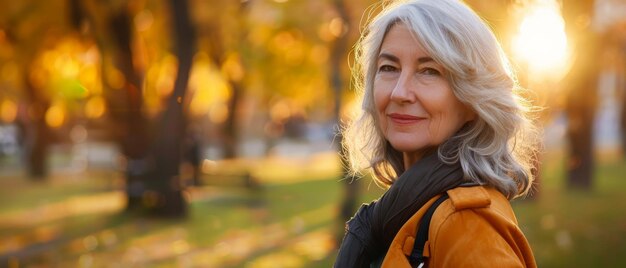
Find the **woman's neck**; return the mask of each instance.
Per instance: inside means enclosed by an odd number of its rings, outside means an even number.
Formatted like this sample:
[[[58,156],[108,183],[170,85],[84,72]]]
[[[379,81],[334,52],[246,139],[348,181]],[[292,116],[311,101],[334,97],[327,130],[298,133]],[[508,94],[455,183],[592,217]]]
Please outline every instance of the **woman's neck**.
[[[436,151],[436,147],[431,147],[433,148],[428,148],[413,152],[403,152],[403,158],[404,166],[405,170],[407,170],[414,164],[418,161],[431,153],[433,153]]]

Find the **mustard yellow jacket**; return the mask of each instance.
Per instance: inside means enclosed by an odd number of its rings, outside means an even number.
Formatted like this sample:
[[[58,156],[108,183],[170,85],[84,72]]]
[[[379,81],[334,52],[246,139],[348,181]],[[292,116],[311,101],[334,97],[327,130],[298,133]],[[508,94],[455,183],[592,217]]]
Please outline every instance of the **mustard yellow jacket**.
[[[447,191],[449,198],[439,205],[434,213],[429,228],[429,240],[425,243],[424,256],[428,257],[427,262],[427,267],[537,267],[530,247],[525,237],[519,228],[516,218],[508,200],[500,192],[495,189],[482,186],[473,187],[460,187]],[[439,196],[431,199],[404,224],[395,237],[384,259],[382,267],[394,268],[411,267],[406,256],[411,254],[415,238],[417,227],[423,215]]]

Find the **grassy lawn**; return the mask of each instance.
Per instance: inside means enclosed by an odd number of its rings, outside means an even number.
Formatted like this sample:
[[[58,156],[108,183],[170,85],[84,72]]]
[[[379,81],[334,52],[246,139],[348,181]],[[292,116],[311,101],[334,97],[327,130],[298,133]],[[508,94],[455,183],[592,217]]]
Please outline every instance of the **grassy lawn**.
[[[263,187],[259,190],[252,190],[234,185],[211,185],[189,189],[188,196],[191,201],[189,217],[183,220],[165,220],[132,217],[119,213],[123,208],[123,195],[119,190],[118,176],[112,173],[98,172],[83,174],[81,179],[53,178],[52,182],[35,184],[23,178],[0,177],[0,262],[0,266],[18,267],[48,265],[55,267],[331,267],[336,252],[334,234],[343,227],[336,219],[337,207],[342,195],[342,183],[334,176],[336,170],[331,167],[322,172],[304,163],[291,168],[278,168],[286,163],[261,166]],[[544,156],[540,195],[534,200],[517,200],[513,203],[518,219],[532,246],[540,267],[626,267],[626,240],[626,198],[620,191],[626,188],[626,162],[615,157],[606,157],[599,162],[593,192],[565,191],[563,176],[563,156],[557,152]],[[369,202],[382,192],[364,178],[361,182],[361,201]],[[291,179],[277,179],[271,173],[290,174]],[[307,176],[298,179],[298,170]]]
[[[559,153],[546,154],[544,162],[542,186],[540,195],[536,201],[520,200],[513,203],[519,221],[533,248],[539,267],[626,267],[626,241],[622,238],[626,237],[626,197],[622,191],[626,186],[626,161],[610,155],[601,157],[595,175],[594,188],[592,192],[571,191],[564,190],[565,184],[563,173],[564,161]]]

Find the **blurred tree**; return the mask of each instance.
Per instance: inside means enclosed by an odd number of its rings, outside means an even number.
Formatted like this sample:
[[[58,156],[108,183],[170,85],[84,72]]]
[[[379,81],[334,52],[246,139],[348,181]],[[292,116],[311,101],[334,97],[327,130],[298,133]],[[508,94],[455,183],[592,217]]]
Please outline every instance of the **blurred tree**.
[[[615,29],[616,34],[617,32],[617,37],[618,54],[621,56],[619,62],[621,63],[618,68],[619,72],[618,76],[621,78],[619,83],[620,87],[617,91],[621,93],[621,107],[622,107],[620,115],[621,144],[622,146],[622,157],[626,156],[626,90],[626,20],[624,20],[619,22]]]
[[[154,205],[154,209],[159,215],[177,217],[186,215],[186,204],[182,194],[183,186],[180,179],[179,172],[181,160],[181,146],[186,126],[186,121],[183,111],[182,102],[186,93],[195,47],[195,33],[189,19],[189,9],[187,0],[169,0],[172,18],[172,35],[175,45],[175,49],[178,60],[178,69],[173,92],[168,98],[166,110],[162,114],[159,124],[153,150],[156,165],[152,172],[149,180],[150,188],[155,190],[158,195],[158,200]]]
[[[223,78],[227,81],[231,93],[227,103],[227,114],[223,124],[223,157],[228,159],[237,157],[239,114],[242,99],[245,94],[246,56],[249,52],[246,38],[248,34],[249,25],[247,25],[246,20],[249,7],[252,0],[238,2],[234,1],[226,1],[212,2],[212,9],[216,16],[212,19],[201,21],[206,23],[197,25],[202,29],[200,32],[206,35],[208,42],[208,49],[211,59],[216,67],[221,69]]]
[[[594,8],[594,0],[581,1],[565,0],[563,4],[563,13],[567,32],[574,45],[575,56],[572,68],[568,74],[565,82],[568,89],[565,111],[568,119],[567,133],[569,148],[568,152],[569,156],[567,164],[567,184],[569,188],[588,189],[592,187],[594,164],[593,137],[593,126],[597,105],[597,88],[599,69],[596,63],[601,47],[601,42],[599,34],[595,33],[591,27],[591,22]]]
[[[621,89],[621,98],[622,108],[620,116],[620,128],[622,136],[622,157],[626,159],[626,100],[626,66],[622,66],[622,74],[619,76],[622,78]],[[621,54],[622,58],[622,62],[626,62],[626,40],[623,40],[621,44],[622,48]],[[626,34],[626,26],[623,33]]]
[[[189,21],[187,1],[177,1],[167,2],[170,6],[166,10],[171,11],[172,37],[178,61],[177,75],[160,115],[153,117],[155,123],[151,123],[145,104],[147,100],[141,74],[143,70],[140,56],[137,52],[137,39],[134,35],[137,15],[144,8],[140,2],[128,3],[124,1],[107,2],[70,0],[73,25],[79,30],[88,29],[97,41],[102,57],[103,82],[107,89],[105,95],[109,106],[110,116],[115,125],[114,132],[125,156],[126,190],[128,200],[127,210],[146,209],[165,216],[183,216],[187,209],[181,193],[181,183],[178,175],[181,158],[181,141],[187,124],[183,114],[182,101],[185,96],[193,54],[194,34]]]
[[[337,131],[343,129],[343,123],[344,119],[341,112],[344,101],[342,101],[348,86],[346,75],[345,66],[347,62],[349,36],[348,32],[352,28],[348,8],[344,0],[333,0],[333,4],[338,16],[330,22],[338,25],[338,34],[332,45],[329,66],[329,77],[331,88],[333,89],[335,101],[334,118]],[[339,222],[336,237],[337,244],[340,244],[345,232],[344,225],[352,216],[356,212],[359,184],[357,178],[351,174],[347,160],[347,153],[343,145],[343,136],[340,131],[335,139],[336,146],[340,156],[342,170],[341,175],[344,186],[344,192],[340,206]]]
[[[87,30],[87,34],[91,34],[97,42],[102,58],[102,83],[106,89],[104,94],[107,101],[109,115],[114,126],[112,131],[118,142],[125,157],[125,163],[127,203],[127,209],[136,209],[141,207],[142,197],[145,190],[145,181],[151,165],[148,153],[150,139],[148,135],[148,122],[144,113],[141,75],[135,66],[132,47],[133,35],[132,19],[136,10],[132,10],[124,1],[107,2],[70,0],[70,20],[77,31]]]
[[[17,125],[23,128],[21,132],[24,133],[26,164],[30,177],[41,181],[48,175],[47,156],[48,147],[51,142],[51,133],[50,126],[46,123],[45,116],[50,106],[52,93],[45,87],[40,66],[35,66],[35,62],[40,53],[56,41],[67,30],[63,15],[55,13],[44,17],[39,15],[49,10],[55,10],[62,9],[63,2],[58,2],[35,3],[31,1],[22,1],[16,2],[12,1],[3,4],[0,14],[0,27],[4,39],[12,51],[12,59],[7,59],[9,64],[14,64],[18,66],[18,74],[21,78],[16,86],[24,89],[24,94],[20,94],[26,98],[27,112],[17,120],[22,121]]]

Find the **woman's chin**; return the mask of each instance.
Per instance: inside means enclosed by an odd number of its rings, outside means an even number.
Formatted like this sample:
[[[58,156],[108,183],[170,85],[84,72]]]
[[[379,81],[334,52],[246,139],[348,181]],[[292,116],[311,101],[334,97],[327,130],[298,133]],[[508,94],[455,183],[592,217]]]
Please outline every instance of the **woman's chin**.
[[[426,147],[420,144],[416,144],[415,142],[395,141],[397,142],[390,141],[390,143],[394,149],[400,152],[405,153],[413,153],[421,151]]]

